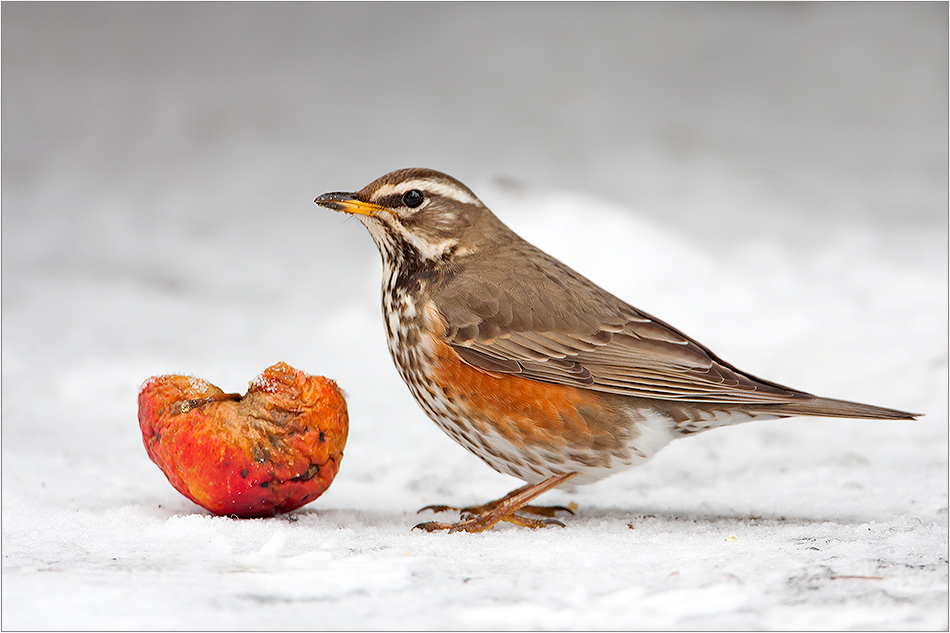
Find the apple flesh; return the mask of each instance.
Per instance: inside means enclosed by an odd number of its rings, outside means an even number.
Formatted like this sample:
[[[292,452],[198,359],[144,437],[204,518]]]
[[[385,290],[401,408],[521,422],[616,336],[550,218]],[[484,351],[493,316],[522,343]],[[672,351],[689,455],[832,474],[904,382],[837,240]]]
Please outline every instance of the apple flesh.
[[[146,451],[178,491],[214,514],[245,518],[270,516],[299,508],[320,496],[331,484],[341,463],[348,430],[348,416],[344,396],[333,380],[307,374],[284,363],[276,363],[251,382],[246,395],[229,394],[203,380],[187,376],[169,375],[152,377],[142,385],[138,399],[138,416]]]

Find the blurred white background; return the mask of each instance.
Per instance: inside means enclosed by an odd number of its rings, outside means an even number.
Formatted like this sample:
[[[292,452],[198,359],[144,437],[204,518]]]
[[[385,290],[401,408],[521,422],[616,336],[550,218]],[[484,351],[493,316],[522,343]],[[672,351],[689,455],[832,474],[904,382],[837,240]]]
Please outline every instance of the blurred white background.
[[[60,224],[83,223],[112,209],[157,222],[155,204],[171,194],[206,201],[208,220],[237,222],[249,215],[297,209],[325,189],[360,186],[384,172],[410,165],[433,166],[470,182],[499,178],[537,188],[577,188],[629,205],[706,240],[769,230],[798,218],[874,222],[897,228],[907,225],[946,226],[947,115],[946,7],[939,3],[809,4],[460,4],[180,4],[12,4],[3,10],[3,179],[6,222],[23,222],[23,216],[55,216]],[[63,258],[75,252],[66,227],[56,234]],[[38,197],[53,184],[64,190]]]

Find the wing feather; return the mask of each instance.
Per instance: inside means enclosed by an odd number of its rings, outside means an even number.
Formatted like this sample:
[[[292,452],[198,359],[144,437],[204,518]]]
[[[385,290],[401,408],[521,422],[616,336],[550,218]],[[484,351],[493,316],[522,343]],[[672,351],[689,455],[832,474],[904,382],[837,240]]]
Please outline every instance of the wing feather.
[[[813,396],[741,372],[683,333],[614,297],[551,257],[521,241],[517,249],[498,257],[479,258],[483,262],[504,262],[520,258],[516,269],[529,272],[517,276],[470,266],[465,275],[455,275],[436,291],[436,305],[444,306],[445,338],[465,362],[489,372],[514,374],[543,382],[569,385],[630,396],[668,400],[744,404],[786,403]],[[491,285],[487,279],[502,279]]]

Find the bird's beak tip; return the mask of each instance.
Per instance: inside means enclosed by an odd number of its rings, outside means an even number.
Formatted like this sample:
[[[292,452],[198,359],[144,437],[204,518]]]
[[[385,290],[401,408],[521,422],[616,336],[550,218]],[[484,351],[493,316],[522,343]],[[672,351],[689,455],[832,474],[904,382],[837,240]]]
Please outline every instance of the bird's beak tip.
[[[382,208],[377,205],[359,200],[354,193],[344,192],[330,192],[319,196],[313,201],[318,205],[336,211],[352,214],[372,216]]]

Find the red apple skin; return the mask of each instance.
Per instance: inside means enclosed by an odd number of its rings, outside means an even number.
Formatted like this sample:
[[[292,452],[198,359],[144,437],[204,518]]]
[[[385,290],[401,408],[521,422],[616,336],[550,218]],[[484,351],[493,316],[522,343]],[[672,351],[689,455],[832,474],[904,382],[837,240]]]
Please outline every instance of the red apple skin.
[[[178,491],[214,514],[245,518],[270,516],[299,508],[320,496],[331,484],[339,468],[348,432],[348,416],[344,396],[333,380],[307,374],[284,363],[276,363],[250,383],[247,395],[229,394],[199,378],[171,375],[152,377],[142,385],[138,398],[139,422],[146,451]]]

